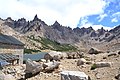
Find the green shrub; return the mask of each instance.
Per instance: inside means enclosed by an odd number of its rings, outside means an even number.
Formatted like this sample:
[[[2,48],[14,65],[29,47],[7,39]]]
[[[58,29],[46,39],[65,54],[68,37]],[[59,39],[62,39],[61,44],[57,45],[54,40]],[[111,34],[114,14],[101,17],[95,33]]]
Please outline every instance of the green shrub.
[[[97,64],[94,64],[91,66],[91,70],[93,70],[97,68],[96,65]]]

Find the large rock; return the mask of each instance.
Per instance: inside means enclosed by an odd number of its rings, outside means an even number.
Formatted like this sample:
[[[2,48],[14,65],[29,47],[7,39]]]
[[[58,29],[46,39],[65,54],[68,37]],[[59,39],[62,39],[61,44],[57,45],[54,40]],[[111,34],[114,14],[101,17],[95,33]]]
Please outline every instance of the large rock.
[[[114,77],[118,80],[120,80],[120,74],[119,74]]]
[[[68,52],[67,54],[67,58],[70,59],[76,59],[81,57],[82,55],[82,53],[72,52]]]
[[[90,54],[98,54],[104,52],[102,51],[92,47],[88,52]]]
[[[45,72],[50,72],[59,67],[60,63],[56,61],[51,61],[53,62],[43,63],[43,67]]]
[[[62,71],[61,74],[61,80],[90,80],[90,77],[83,72],[77,71]]]
[[[84,52],[77,52],[77,54],[79,58],[83,58],[84,56]]]
[[[83,65],[83,64],[87,62],[84,58],[82,58],[77,61],[77,66]]]
[[[35,74],[43,70],[42,64],[40,64],[36,62],[29,59],[26,61],[26,72],[29,73]]]
[[[119,56],[120,55],[120,51],[118,51]]]
[[[117,55],[116,52],[110,52],[112,53],[108,53],[108,57],[112,56],[116,56]]]
[[[97,68],[106,67],[110,67],[111,66],[111,62],[98,62],[94,63],[96,67]]]
[[[66,58],[67,56],[67,54],[65,53],[53,51],[50,52],[46,54],[45,53],[44,59],[49,60],[54,60],[58,61],[63,58]]]

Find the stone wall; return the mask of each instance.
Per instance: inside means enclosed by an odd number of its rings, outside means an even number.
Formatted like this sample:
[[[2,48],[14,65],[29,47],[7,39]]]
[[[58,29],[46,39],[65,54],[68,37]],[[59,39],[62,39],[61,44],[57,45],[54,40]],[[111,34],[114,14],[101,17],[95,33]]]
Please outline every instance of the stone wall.
[[[19,55],[19,64],[22,64],[23,62],[23,58],[24,46],[12,45],[4,44],[0,44],[0,54],[3,53],[3,54],[6,53],[12,53],[14,55]]]
[[[2,54],[7,53],[12,53],[14,55],[19,55],[19,64],[22,64],[23,62],[23,53],[24,49],[1,49],[0,47],[0,53],[4,53]]]

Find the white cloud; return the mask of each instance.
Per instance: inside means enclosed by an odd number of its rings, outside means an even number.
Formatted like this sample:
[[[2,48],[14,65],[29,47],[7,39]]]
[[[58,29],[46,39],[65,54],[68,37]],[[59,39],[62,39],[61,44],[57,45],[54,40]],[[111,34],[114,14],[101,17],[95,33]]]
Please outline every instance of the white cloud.
[[[78,23],[80,18],[83,17],[91,15],[99,14],[103,14],[104,13],[104,9],[107,4],[106,1],[102,0],[93,0],[95,1],[87,0],[0,0],[0,17],[5,18],[9,17],[9,16],[13,18],[13,19],[17,19],[23,17],[27,18],[29,20],[33,19],[34,15],[37,14],[38,14],[38,17],[44,21],[49,25],[53,24],[56,19],[57,21],[61,23],[60,24],[72,27],[73,28],[75,28],[76,27]]]
[[[106,30],[111,30],[113,28],[101,25],[92,25],[93,29],[97,30],[102,28],[102,27]]]
[[[77,27],[82,26],[88,23],[88,17],[81,17],[80,21],[81,21],[79,26]]]
[[[99,17],[96,17],[100,20],[97,21],[100,22],[106,17],[107,17],[107,14],[100,14]]]
[[[97,25],[92,23],[88,21],[88,17],[83,17],[82,16],[81,21],[80,27],[84,27],[87,28],[91,26],[94,30],[102,29],[101,28],[102,26],[105,30],[109,30],[113,28],[105,26],[104,26],[100,24],[101,25]]]
[[[82,27],[83,27],[87,28],[93,25],[92,23],[87,23],[81,26]],[[93,27],[93,29],[94,29],[94,28]]]
[[[110,21],[113,22],[117,22],[119,21],[115,18],[114,18]]]
[[[117,12],[112,15],[114,17],[120,17],[120,12]]]
[[[112,16],[113,20],[112,18],[111,22],[118,22],[119,19],[120,21],[120,12],[117,12],[113,14]]]
[[[93,26],[91,27],[95,30],[101,29],[102,27],[106,30],[111,30],[113,28],[105,26],[104,26],[100,24],[101,25],[94,25],[91,23],[89,23],[82,26],[83,27],[87,28],[91,26]]]

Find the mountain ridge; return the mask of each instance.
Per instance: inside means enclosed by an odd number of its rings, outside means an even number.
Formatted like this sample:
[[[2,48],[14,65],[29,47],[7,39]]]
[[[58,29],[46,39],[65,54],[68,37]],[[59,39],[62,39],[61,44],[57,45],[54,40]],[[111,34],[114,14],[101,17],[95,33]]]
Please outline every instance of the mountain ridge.
[[[98,43],[97,44],[108,42],[111,42],[115,40],[119,40],[120,36],[120,25],[119,25],[116,27],[108,31],[109,30],[105,30],[102,26],[102,28],[95,31],[92,27],[93,26],[91,26],[87,28],[83,28],[85,27],[81,28],[77,27],[73,29],[67,26],[63,26],[57,21],[55,21],[55,23],[51,25],[48,25],[43,21],[37,17],[37,16],[36,14],[32,21],[27,21],[25,20],[27,19],[23,18],[16,20],[12,20],[11,16],[4,20],[2,18],[1,21],[4,21],[3,24],[6,25],[14,30],[20,34],[24,35],[22,36],[27,36],[34,35],[35,37],[36,38],[40,36],[41,37],[47,38],[53,41],[55,41],[61,44],[72,44],[72,45],[80,43],[86,42],[86,46],[90,44]]]

